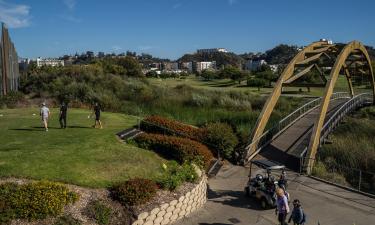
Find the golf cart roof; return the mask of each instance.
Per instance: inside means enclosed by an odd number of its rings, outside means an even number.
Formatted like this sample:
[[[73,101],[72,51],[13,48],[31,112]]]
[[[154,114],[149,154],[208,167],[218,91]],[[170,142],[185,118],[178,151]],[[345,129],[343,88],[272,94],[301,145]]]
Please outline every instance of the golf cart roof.
[[[250,162],[262,168],[272,170],[280,170],[285,168],[285,166],[283,165],[278,164],[275,162],[267,160],[253,160]]]

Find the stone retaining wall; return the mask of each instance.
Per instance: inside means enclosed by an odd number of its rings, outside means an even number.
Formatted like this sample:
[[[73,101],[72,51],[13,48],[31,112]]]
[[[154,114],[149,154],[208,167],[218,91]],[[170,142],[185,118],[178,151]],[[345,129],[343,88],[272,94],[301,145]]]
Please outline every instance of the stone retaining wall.
[[[200,208],[206,203],[207,197],[206,195],[207,191],[207,178],[204,174],[202,178],[196,187],[189,192],[179,198],[168,203],[163,204],[159,206],[148,212],[144,212],[138,215],[138,220],[131,225],[164,225],[171,224],[180,219],[186,216]]]

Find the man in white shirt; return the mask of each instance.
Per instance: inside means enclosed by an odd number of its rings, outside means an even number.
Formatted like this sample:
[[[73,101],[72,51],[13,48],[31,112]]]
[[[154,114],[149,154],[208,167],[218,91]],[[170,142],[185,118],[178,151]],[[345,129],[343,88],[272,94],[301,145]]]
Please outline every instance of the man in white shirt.
[[[50,115],[50,111],[48,107],[47,108],[46,103],[42,103],[42,107],[40,111],[40,115],[44,124],[45,130],[48,131],[48,120]]]

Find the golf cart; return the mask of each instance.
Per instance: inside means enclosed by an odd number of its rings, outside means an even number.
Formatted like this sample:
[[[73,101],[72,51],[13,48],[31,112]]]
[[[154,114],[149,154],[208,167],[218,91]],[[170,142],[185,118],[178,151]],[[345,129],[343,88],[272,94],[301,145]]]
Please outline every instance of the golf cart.
[[[251,161],[250,168],[249,180],[245,188],[245,194],[250,197],[253,197],[259,201],[263,209],[274,208],[276,207],[276,198],[277,200],[276,191],[277,188],[283,188],[285,191],[286,185],[285,170],[285,166],[277,164],[271,161],[267,160],[255,160]],[[252,164],[254,164],[261,168],[260,170],[256,171],[256,176],[251,178],[251,172]],[[279,186],[279,181],[275,180],[275,177],[271,174],[276,172],[280,172],[281,178],[282,176],[283,181],[281,181]]]

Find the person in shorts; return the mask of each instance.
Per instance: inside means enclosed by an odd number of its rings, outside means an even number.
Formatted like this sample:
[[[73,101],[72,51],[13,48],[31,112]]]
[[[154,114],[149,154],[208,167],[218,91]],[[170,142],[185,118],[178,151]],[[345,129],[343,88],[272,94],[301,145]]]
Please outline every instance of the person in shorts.
[[[93,110],[93,112],[95,115],[95,124],[92,126],[95,128],[99,127],[101,129],[103,128],[102,125],[100,118],[101,114],[101,109],[98,103],[95,103]]]
[[[48,131],[48,120],[50,116],[50,111],[48,107],[47,108],[46,103],[42,103],[42,106],[40,110],[40,114],[42,121],[44,125],[45,131]]]

